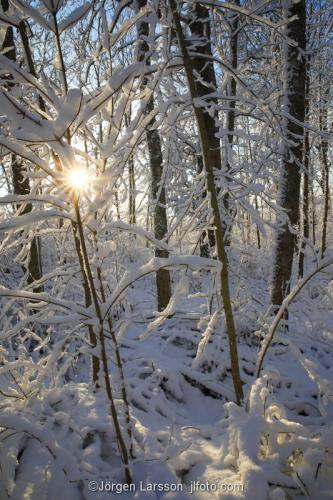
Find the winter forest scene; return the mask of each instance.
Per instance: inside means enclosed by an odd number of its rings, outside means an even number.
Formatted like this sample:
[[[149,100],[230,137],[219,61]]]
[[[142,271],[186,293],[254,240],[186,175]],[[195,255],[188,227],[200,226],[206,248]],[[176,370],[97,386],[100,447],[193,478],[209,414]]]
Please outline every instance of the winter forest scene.
[[[332,216],[333,56],[333,2],[329,0],[0,0],[0,500],[71,500],[144,499],[186,500],[243,499],[248,500],[333,499],[333,220]]]

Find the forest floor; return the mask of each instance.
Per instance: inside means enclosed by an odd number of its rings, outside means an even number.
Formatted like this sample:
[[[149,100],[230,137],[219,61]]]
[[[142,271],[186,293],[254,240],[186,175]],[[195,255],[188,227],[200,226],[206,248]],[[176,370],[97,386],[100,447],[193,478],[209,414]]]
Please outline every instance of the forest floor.
[[[244,383],[245,403],[242,408],[233,403],[227,340],[222,316],[207,330],[210,317],[204,292],[206,275],[189,276],[174,272],[178,292],[175,313],[162,321],[152,316],[154,299],[152,278],[144,278],[125,296],[131,310],[131,323],[123,328],[122,353],[131,409],[135,442],[133,468],[135,492],[120,491],[123,476],[114,440],[114,432],[104,391],[93,391],[87,380],[86,363],[82,357],[75,367],[68,370],[62,385],[53,373],[41,374],[39,385],[31,397],[3,397],[1,425],[13,430],[1,443],[1,475],[0,498],[23,499],[69,500],[117,498],[209,499],[213,498],[268,499],[307,498],[325,500],[333,497],[333,288],[328,274],[318,274],[301,293],[290,309],[289,331],[280,329],[267,355],[261,377],[255,378],[259,346],[258,330],[272,320],[264,315],[268,302],[268,281],[269,261],[264,252],[249,252],[247,257],[235,255],[231,261],[232,285],[242,378]],[[97,487],[106,491],[88,491]],[[121,414],[123,410],[119,399],[118,408]],[[117,387],[116,374],[112,380]],[[162,491],[148,491],[154,487]],[[149,327],[153,319],[155,328]]]

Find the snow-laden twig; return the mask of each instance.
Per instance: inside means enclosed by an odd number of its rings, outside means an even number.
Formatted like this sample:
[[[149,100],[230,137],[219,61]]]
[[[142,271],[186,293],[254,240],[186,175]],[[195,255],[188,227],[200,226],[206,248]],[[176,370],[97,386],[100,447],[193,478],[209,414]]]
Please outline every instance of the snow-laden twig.
[[[184,267],[190,268],[194,271],[205,269],[213,271],[217,273],[221,270],[221,263],[213,259],[208,259],[196,256],[170,256],[167,258],[163,258],[153,257],[148,263],[133,271],[124,273],[125,274],[119,283],[116,289],[103,307],[104,311],[104,319],[106,318],[111,308],[125,290],[133,283],[143,277],[160,269],[171,269],[175,270]]]
[[[323,270],[333,264],[333,258],[329,257],[319,262],[317,267],[295,285],[295,286],[284,300],[277,313],[271,326],[270,327],[265,339],[264,340],[259,355],[259,359],[257,371],[256,377],[259,378],[262,367],[267,351],[273,340],[276,331],[282,318],[292,302],[308,282],[319,272]]]

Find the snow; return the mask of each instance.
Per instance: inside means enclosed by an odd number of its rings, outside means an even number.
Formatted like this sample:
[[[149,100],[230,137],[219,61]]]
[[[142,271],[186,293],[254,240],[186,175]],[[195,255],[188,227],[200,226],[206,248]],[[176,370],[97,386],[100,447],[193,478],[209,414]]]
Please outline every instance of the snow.
[[[130,324],[121,338],[127,389],[131,405],[132,428],[135,438],[135,458],[132,465],[135,491],[121,493],[124,498],[208,499],[213,498],[284,498],[285,492],[298,492],[325,499],[330,498],[332,458],[329,451],[333,446],[332,405],[332,369],[323,368],[328,362],[318,352],[333,360],[333,350],[300,330],[286,346],[275,345],[269,353],[262,376],[247,386],[245,405],[241,408],[233,403],[233,391],[227,382],[214,382],[213,371],[204,373],[202,369],[213,351],[209,349],[221,326],[220,313],[215,313],[201,334],[194,319],[182,319],[182,310],[192,311],[193,302],[204,304],[204,297],[187,298],[189,275],[179,270],[178,300],[172,314],[154,326],[154,333],[140,341],[150,320],[139,321],[141,305],[136,306],[138,321]],[[77,381],[58,386],[61,377],[53,378],[52,371],[44,368],[36,386],[32,374],[42,368],[29,361],[29,352],[21,351],[20,372],[17,362],[6,363],[1,370],[0,381],[12,370],[25,394],[31,394],[28,400],[12,380],[12,397],[3,398],[0,426],[7,429],[8,438],[2,441],[2,457],[8,457],[2,470],[3,488],[15,498],[55,495],[54,488],[66,498],[108,498],[108,491],[95,493],[88,490],[88,481],[96,481],[107,489],[109,484],[122,485],[120,461],[113,443],[114,432],[104,395],[79,379],[85,376],[78,363]],[[181,268],[184,263],[196,271],[202,264],[202,258],[171,259],[173,265]],[[170,486],[161,486],[162,492],[146,491],[150,484],[181,485],[182,490],[175,493],[167,490]],[[147,273],[139,282],[139,288],[147,293],[150,289],[151,276]],[[144,270],[156,269],[165,260],[153,259],[149,265],[143,266]],[[240,344],[240,356],[246,366],[247,344],[245,340]],[[14,482],[14,471],[18,466],[17,455],[22,446],[24,451],[19,463],[19,474]],[[133,278],[133,273],[122,281],[128,284]],[[211,262],[212,268],[218,267],[216,261]],[[53,360],[44,365],[51,368]],[[62,344],[55,350],[64,349]],[[115,371],[111,377],[116,381]]]
[[[280,159],[297,140],[287,142],[283,123],[291,118],[288,92],[283,92],[274,50],[288,44],[281,39],[286,21],[274,7],[266,13],[267,2],[247,7],[216,0],[203,0],[202,5],[216,9],[211,39],[218,88],[203,97],[190,99],[167,3],[151,1],[138,10],[127,0],[116,2],[81,2],[12,0],[10,10],[0,14],[1,43],[7,28],[24,20],[36,70],[33,77],[15,30],[17,60],[7,59],[8,46],[0,53],[0,144],[1,148],[0,213],[0,500],[91,500],[113,498],[183,500],[270,500],[333,499],[333,298],[332,219],[328,220],[326,257],[319,260],[320,248],[312,235],[306,239],[304,278],[298,280],[296,257],[289,292],[274,316],[268,294],[272,264],[271,234],[289,221],[276,188]],[[200,145],[192,104],[218,119],[215,136],[221,139],[222,165],[213,172],[223,221],[232,221],[231,244],[227,248],[231,299],[236,331],[240,373],[245,397],[241,406],[235,404],[228,335],[220,288],[222,267],[209,243],[212,220],[205,168],[200,169]],[[317,58],[310,74],[314,80],[313,103],[306,128],[311,138],[312,185],[315,237],[321,239],[322,196],[319,143],[320,137],[313,115],[317,112],[317,70],[326,74]],[[151,194],[151,152],[147,144],[147,130],[156,130],[162,146],[163,166],[155,194]],[[228,63],[230,31],[226,24],[225,11],[241,16],[238,69]],[[230,74],[238,79],[233,146],[225,144],[228,134],[224,121],[232,99],[226,94]],[[156,274],[168,270],[173,291],[164,311],[157,311]],[[13,189],[13,155],[24,160],[23,180],[30,183],[24,195]],[[134,164],[136,223],[129,223],[129,160]],[[148,23],[146,60],[138,61],[137,24]],[[73,169],[90,173],[80,188],[66,186],[64,180]],[[154,210],[166,207],[169,228],[160,240]],[[33,247],[42,260],[42,277],[31,281],[31,257]],[[125,462],[120,433],[128,453],[133,483],[125,483]],[[103,361],[97,380],[92,380],[92,360]],[[191,2],[184,3],[181,22],[185,32]],[[195,79],[208,88],[213,86],[195,71]],[[210,256],[199,256],[203,238]],[[187,37],[194,57],[197,40]],[[284,9],[292,7],[290,0],[283,0]],[[328,119],[332,108],[327,96]],[[229,210],[223,205],[228,192]],[[163,187],[167,200],[160,201]],[[301,230],[291,228],[296,237]]]
[[[67,18],[60,22],[58,27],[59,33],[62,33],[68,29],[72,27],[90,10],[91,6],[92,5],[88,3],[89,2],[85,3],[81,6],[73,10]]]

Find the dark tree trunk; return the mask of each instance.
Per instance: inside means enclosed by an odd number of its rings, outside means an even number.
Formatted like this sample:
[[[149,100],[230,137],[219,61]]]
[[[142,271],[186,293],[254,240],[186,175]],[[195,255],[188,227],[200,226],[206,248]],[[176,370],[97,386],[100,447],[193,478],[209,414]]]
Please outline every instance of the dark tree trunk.
[[[167,233],[166,195],[164,186],[161,186],[163,175],[163,165],[161,144],[160,137],[158,130],[153,128],[155,120],[152,121],[146,132],[150,160],[151,176],[151,196],[154,209],[153,222],[154,220],[154,235],[158,240],[162,240]],[[159,311],[165,309],[169,302],[171,295],[170,271],[163,269],[159,269],[156,274],[157,298]],[[155,253],[156,257],[161,257],[166,258],[170,255],[167,251],[156,248]],[[151,98],[148,107],[147,112],[153,111],[153,98]]]
[[[135,178],[134,157],[133,153],[128,160],[128,183],[129,195],[128,216],[129,224],[136,224],[136,183]],[[127,128],[130,123],[131,115],[131,111],[125,115],[125,124]],[[134,236],[135,239],[135,233]]]
[[[236,99],[231,99],[228,103],[229,109],[227,116],[227,122],[226,127],[229,132],[227,136],[227,140],[226,163],[227,173],[229,173],[232,167],[230,160],[233,150],[234,135],[233,133],[235,129],[235,122],[236,112],[235,114],[236,103]],[[229,22],[230,26],[230,65],[233,70],[237,70],[238,62],[238,39],[239,17],[238,13],[233,12]],[[236,97],[237,85],[235,77],[230,77],[229,89],[228,96],[232,98]],[[230,210],[231,209],[228,194],[227,192],[223,201],[227,217],[231,217]],[[226,244],[230,245],[232,221],[228,220],[227,232],[225,238]],[[239,0],[232,0],[235,5],[239,6]]]
[[[129,185],[129,223],[132,224],[136,224],[136,197],[135,193],[136,187],[135,182],[134,159],[132,155],[129,159],[128,163]]]
[[[163,162],[161,142],[159,131],[155,128],[156,122],[155,118],[152,118],[149,125],[146,130],[146,136],[149,154],[151,177],[151,200],[153,207],[154,235],[158,240],[162,240],[168,231],[165,188],[163,184]],[[171,295],[171,289],[170,272],[165,269],[161,269],[156,272],[157,302],[158,310],[161,311],[165,309],[169,302]],[[146,64],[150,65],[150,59],[148,54],[149,48],[146,38],[149,34],[149,24],[144,21],[139,23],[138,28],[139,47],[138,60],[140,61],[145,60]],[[152,94],[145,109],[147,114],[154,110],[154,98]],[[168,258],[168,251],[156,248],[155,253],[156,257]],[[138,0],[137,4],[139,8],[145,7],[148,0]],[[143,84],[146,85],[149,81],[146,79]]]
[[[314,171],[313,166],[310,165],[310,175],[309,182],[311,198],[311,203],[312,211],[311,209],[312,221],[312,240],[314,247],[316,244],[316,210],[315,206],[314,185]]]
[[[13,190],[15,194],[22,195],[28,195],[30,192],[30,188],[29,179],[23,161],[13,153],[11,156],[11,163]],[[39,237],[34,236],[31,241],[28,259],[28,270],[27,280],[28,284],[32,284],[42,278],[42,272]],[[4,53],[6,57],[15,62],[16,60],[16,51],[13,28],[8,26],[1,49],[11,48]],[[17,208],[20,214],[26,214],[32,212],[32,207],[31,203],[21,204],[23,205],[18,204]],[[1,5],[4,12],[8,11],[9,5],[8,0],[1,0]],[[34,287],[34,291],[37,293],[43,291],[43,287],[39,285]],[[11,80],[11,75],[7,75],[8,80]],[[8,86],[14,85],[9,82]]]
[[[229,22],[230,26],[230,43],[229,41],[230,49],[230,65],[233,70],[236,70],[238,65],[238,37],[239,17],[239,13],[232,13],[232,16]],[[235,111],[236,101],[232,99],[229,103],[229,110],[227,116],[227,130],[232,132],[228,134],[228,142],[229,148],[233,145],[233,133],[235,126]],[[235,78],[231,77],[230,80],[230,86],[228,94],[231,97],[236,97],[237,83]],[[239,0],[234,0],[233,3],[239,7]],[[229,163],[227,157],[227,163]]]
[[[256,224],[256,228],[257,244],[259,251],[261,248],[261,240],[260,231],[258,225],[259,224]],[[256,194],[255,199],[255,207],[258,212],[258,198]]]
[[[327,135],[328,131],[327,122],[328,118],[327,113],[327,109],[329,97],[328,88],[325,94],[325,99],[321,103],[322,108],[319,115],[319,124],[320,130],[324,135],[321,136],[320,145],[320,155],[319,153],[324,199],[324,206],[322,226],[321,243],[321,258],[324,258],[326,250],[327,240],[327,227],[329,208],[330,193],[329,180],[329,172],[328,149],[328,144]]]
[[[204,97],[215,92],[217,88],[217,83],[214,65],[210,58],[212,58],[211,31],[209,10],[198,2],[193,5],[192,14],[193,20],[190,24],[190,29],[193,37],[195,37],[195,47],[194,52],[199,55],[191,57],[194,71],[201,77],[197,79],[197,89],[200,97]],[[202,110],[204,117],[215,168],[221,170],[222,168],[221,145],[218,135],[219,129],[218,122],[219,120],[217,108],[218,101],[217,97],[210,97],[205,100],[207,108]],[[233,69],[237,69],[238,59],[238,37],[237,30],[239,22],[239,18],[238,14],[233,13],[230,23],[230,65]],[[232,99],[228,103],[230,109],[227,114],[227,129],[231,132],[227,135],[226,162],[226,174],[230,171],[231,166],[228,158],[231,153],[234,136],[233,135],[235,124],[235,107],[236,101]],[[222,204],[224,209],[223,226],[223,230],[226,247],[230,245],[230,235],[232,223],[230,213],[230,204],[228,191],[223,196]],[[230,78],[228,97],[235,97],[236,93],[236,79]],[[215,246],[215,237],[213,231],[209,231],[208,238],[211,247]],[[214,108],[214,112],[210,114],[209,109],[212,105]],[[234,0],[235,5],[239,5],[239,0]]]
[[[196,83],[199,96],[205,98],[206,95],[216,92],[217,84],[213,62],[201,56],[212,57],[211,36],[211,32],[209,10],[204,6],[196,2],[193,7],[192,12],[192,20],[189,26],[193,37],[195,37],[195,46],[193,50],[199,57],[192,56],[192,62],[194,71],[201,78],[197,78]],[[216,137],[219,131],[217,106],[218,102],[216,97],[213,97],[205,99],[206,108],[202,108],[209,140],[209,144],[215,168],[220,170],[222,166],[220,138]],[[206,232],[202,235],[200,252],[202,256],[209,255],[207,243],[205,243],[206,237]],[[215,248],[215,236],[213,230],[208,230],[208,241],[211,248]],[[198,159],[198,173],[202,172],[203,164],[202,159]],[[213,106],[215,111],[210,115],[209,110]],[[202,196],[206,196],[205,192]]]
[[[305,31],[306,25],[306,19],[305,0],[301,0],[297,3],[285,2],[283,6],[285,19],[289,19],[295,16],[295,19],[287,24],[285,30],[286,37],[296,42],[297,46],[290,45],[284,39],[284,92],[285,96],[284,105],[285,116],[284,121],[285,138],[283,159],[281,167],[278,204],[285,210],[285,214],[278,215],[277,220],[279,226],[276,232],[276,236],[273,269],[271,300],[273,305],[279,306],[289,291],[295,245],[295,236],[294,231],[297,226],[299,218],[299,202],[300,194],[301,166],[303,158],[303,128],[299,123],[304,123],[305,111],[305,94],[306,66],[304,53],[306,45]]]
[[[309,131],[307,128],[304,132],[304,161],[303,184],[302,216],[303,228],[302,236],[302,240],[300,245],[300,249],[298,270],[298,274],[299,278],[302,278],[304,274],[304,261],[306,245],[309,238],[309,156],[310,152]],[[307,64],[306,89],[306,99],[305,118],[307,118],[309,114],[309,64]]]
[[[228,336],[231,366],[231,371],[237,404],[242,404],[243,396],[242,382],[240,376],[236,331],[230,293],[229,280],[229,269],[228,256],[225,247],[221,216],[219,210],[217,192],[214,176],[215,161],[211,146],[210,140],[206,126],[205,114],[201,106],[194,104],[193,105],[202,151],[203,164],[205,169],[207,181],[207,192],[209,193],[214,225],[216,229],[216,247],[217,259],[221,262],[222,266],[220,277],[220,283],[221,287],[220,291],[223,303],[226,326]],[[175,28],[182,57],[185,71],[188,82],[190,94],[193,104],[199,95],[192,59],[189,54],[175,0],[169,0],[170,7],[172,11]]]

